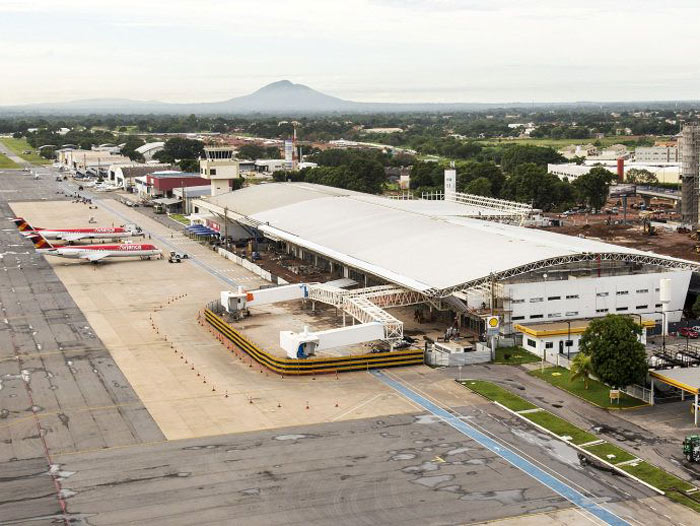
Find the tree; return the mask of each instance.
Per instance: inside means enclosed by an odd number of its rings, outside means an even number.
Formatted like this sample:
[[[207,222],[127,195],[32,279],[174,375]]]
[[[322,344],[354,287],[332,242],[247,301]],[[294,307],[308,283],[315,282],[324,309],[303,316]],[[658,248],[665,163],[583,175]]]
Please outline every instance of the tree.
[[[655,174],[649,170],[643,169],[631,168],[627,173],[625,178],[627,183],[638,184],[651,184],[658,183],[658,180]]]
[[[559,163],[565,161],[564,157],[552,148],[529,145],[514,145],[507,148],[503,153],[501,157],[501,167],[506,172],[514,172],[516,168],[520,165],[528,163],[532,163],[545,168],[550,163]]]
[[[154,158],[162,162],[172,163],[176,160],[185,159],[198,159],[203,153],[203,144],[201,141],[176,137],[165,142],[164,149],[154,155]]]
[[[194,173],[199,173],[200,169],[200,163],[198,159],[181,159],[178,164],[180,168],[183,172]]]
[[[638,340],[638,336],[641,332],[641,327],[630,317],[626,316],[609,314],[603,318],[592,320],[581,338],[580,344],[581,352],[591,356],[591,364],[595,373],[603,382],[616,388],[623,387],[637,383],[641,383],[644,379],[648,369],[647,359],[644,345]]]
[[[121,149],[121,153],[129,157],[133,161],[144,161],[144,158],[142,154],[136,151],[136,149],[145,144],[144,140],[134,135],[130,135],[124,140],[124,145]]]
[[[572,382],[580,378],[583,378],[585,390],[589,388],[589,376],[594,373],[591,356],[583,352],[579,352],[573,359],[571,362],[570,373],[570,381]]]
[[[577,178],[573,184],[582,199],[592,208],[601,209],[607,200],[609,193],[609,187],[616,177],[613,173],[600,166],[595,166],[587,173]]]
[[[421,187],[442,187],[444,184],[444,168],[435,162],[422,162],[418,161],[412,167],[410,177],[410,187],[415,190]]]
[[[259,145],[255,144],[247,144],[240,146],[237,150],[237,158],[242,159],[252,160],[261,159],[265,157],[265,148]]]
[[[570,206],[576,199],[570,183],[561,180],[556,175],[547,173],[546,167],[539,166],[533,163],[527,163],[518,166],[513,174],[507,180],[503,192],[503,197],[519,202],[530,203],[536,208],[545,211],[550,211]]]
[[[499,167],[491,161],[480,162],[473,160],[457,163],[457,187],[459,191],[463,191],[469,193],[474,193],[467,190],[467,186],[476,179],[485,178],[489,183],[489,188],[488,193],[479,194],[481,195],[500,196],[505,180],[505,176]]]
[[[485,177],[480,177],[473,180],[467,184],[464,190],[466,193],[488,197],[492,197],[491,186],[491,181]]]
[[[697,296],[695,301],[692,306],[691,310],[696,319],[700,317],[700,295],[698,296]]]

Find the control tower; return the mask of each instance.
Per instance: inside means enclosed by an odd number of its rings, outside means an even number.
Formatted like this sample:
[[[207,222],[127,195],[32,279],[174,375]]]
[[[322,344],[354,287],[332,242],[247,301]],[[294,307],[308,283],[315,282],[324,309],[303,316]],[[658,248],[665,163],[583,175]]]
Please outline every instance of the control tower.
[[[202,178],[207,179],[211,181],[211,195],[213,196],[232,191],[232,180],[240,178],[239,167],[239,163],[234,154],[235,149],[231,146],[204,146],[205,158],[200,160],[200,173]]]

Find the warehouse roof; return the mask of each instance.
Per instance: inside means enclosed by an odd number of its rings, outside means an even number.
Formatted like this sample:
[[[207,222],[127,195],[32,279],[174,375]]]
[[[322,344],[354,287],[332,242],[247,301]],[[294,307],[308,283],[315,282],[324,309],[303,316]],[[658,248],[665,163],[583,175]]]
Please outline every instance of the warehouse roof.
[[[566,258],[631,260],[684,269],[696,268],[697,264],[611,244],[544,231],[461,217],[460,209],[469,208],[457,203],[434,201],[399,201],[351,191],[304,183],[275,183],[254,186],[208,199],[203,206],[219,213],[225,208],[231,217],[253,222],[267,235],[293,243],[401,285],[430,294],[447,295],[454,288],[471,285],[494,274],[499,277],[534,269],[532,265],[548,266],[567,262]]]
[[[146,143],[139,147],[134,150],[139,153],[144,154],[153,150],[163,149],[165,142],[161,141]]]

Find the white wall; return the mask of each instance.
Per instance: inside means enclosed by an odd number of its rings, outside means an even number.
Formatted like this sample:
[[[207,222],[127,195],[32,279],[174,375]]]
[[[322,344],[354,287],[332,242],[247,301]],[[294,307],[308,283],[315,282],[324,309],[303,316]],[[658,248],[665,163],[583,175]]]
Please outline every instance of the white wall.
[[[561,335],[541,337],[536,337],[523,333],[522,347],[532,353],[540,357],[545,353],[545,360],[551,363],[559,364],[557,355],[562,354],[565,358],[569,353],[573,359],[574,354],[579,352],[580,348],[579,345],[582,334],[571,334],[572,345],[567,349],[566,343],[568,335]],[[642,328],[642,333],[638,338],[642,343],[646,345],[646,328]],[[560,341],[564,352],[560,353]],[[547,347],[547,343],[551,343],[551,347]]]
[[[659,283],[661,278],[670,278],[672,286],[672,299],[669,309],[668,322],[680,321],[692,271],[672,271],[672,272],[591,278],[585,278],[509,284],[504,285],[504,295],[507,299],[505,309],[511,309],[511,323],[528,323],[599,317],[608,314],[641,314],[648,319],[661,320],[661,315],[652,312],[661,310],[659,299]]]
[[[546,354],[545,360],[556,364],[556,356],[560,350],[560,342],[562,342],[563,348],[563,353],[566,357],[567,352],[571,354],[579,352],[579,346],[580,334],[571,334],[572,345],[568,350],[566,345],[567,335],[557,336],[552,336],[545,338],[537,338],[524,333],[522,347],[542,358],[543,350]],[[545,347],[549,341],[553,345],[549,348]],[[530,340],[535,342],[534,346],[529,343]]]

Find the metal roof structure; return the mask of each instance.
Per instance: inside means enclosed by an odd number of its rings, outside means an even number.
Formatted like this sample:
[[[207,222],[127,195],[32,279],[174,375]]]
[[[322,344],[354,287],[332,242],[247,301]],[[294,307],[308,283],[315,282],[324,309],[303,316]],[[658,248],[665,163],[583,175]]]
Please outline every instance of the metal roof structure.
[[[253,186],[197,202],[203,208],[257,228],[268,237],[286,241],[388,281],[432,297],[444,297],[491,280],[511,277],[541,268],[581,261],[620,261],[653,265],[668,268],[698,270],[700,264],[583,238],[475,219],[472,208],[461,203],[423,200],[395,200],[367,194],[305,183],[273,183]]]
[[[139,147],[134,150],[141,154],[145,154],[150,151],[155,150],[161,149],[165,146],[165,142],[161,141],[146,143]]]
[[[160,198],[158,199],[154,199],[153,202],[167,206],[175,205],[176,204],[181,203],[181,200],[177,198]]]
[[[692,367],[687,368],[679,368],[664,370],[654,370],[649,372],[651,376],[667,384],[691,393],[696,394],[700,394],[700,368]]]
[[[576,319],[568,321],[561,321],[523,324],[514,324],[514,330],[536,337],[543,337],[564,335],[573,334],[583,334],[593,320],[589,319]],[[656,321],[651,319],[640,320],[643,327],[655,327]]]

